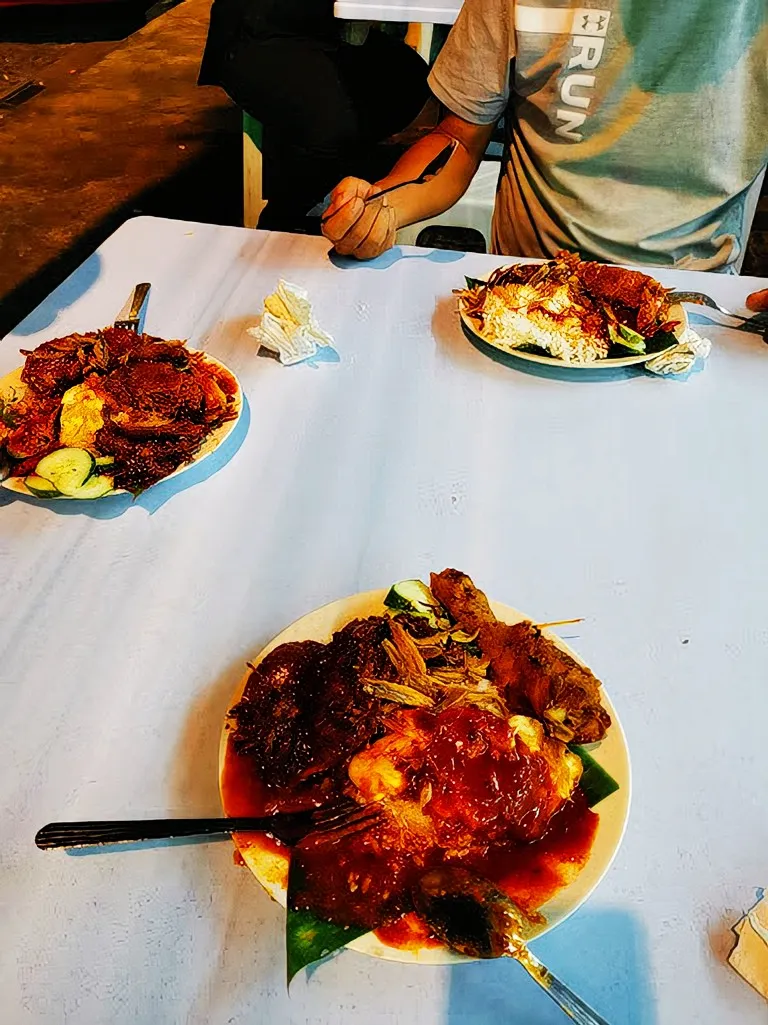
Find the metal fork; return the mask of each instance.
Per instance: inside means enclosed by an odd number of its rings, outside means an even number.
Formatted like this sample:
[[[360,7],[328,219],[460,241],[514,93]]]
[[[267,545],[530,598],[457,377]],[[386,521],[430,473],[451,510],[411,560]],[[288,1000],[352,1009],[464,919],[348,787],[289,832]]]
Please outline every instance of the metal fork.
[[[42,827],[35,836],[35,843],[41,849],[65,848],[183,837],[223,835],[239,832],[267,832],[287,844],[292,844],[313,832],[341,837],[362,831],[372,825],[380,813],[377,805],[360,805],[351,800],[343,800],[320,808],[292,813],[280,813],[258,817],[84,821],[80,822],[55,822]]]
[[[136,285],[129,299],[121,311],[114,323],[115,328],[133,331],[138,333],[144,307],[151,287],[150,283],[144,282]]]
[[[740,321],[739,326],[734,326],[735,330],[747,331],[765,335],[768,330],[768,313],[758,313],[747,317],[736,313],[722,306],[709,296],[704,293],[693,291],[670,292],[668,298],[671,303],[690,303],[707,307],[727,316]],[[704,313],[700,314],[717,323],[717,319]]]

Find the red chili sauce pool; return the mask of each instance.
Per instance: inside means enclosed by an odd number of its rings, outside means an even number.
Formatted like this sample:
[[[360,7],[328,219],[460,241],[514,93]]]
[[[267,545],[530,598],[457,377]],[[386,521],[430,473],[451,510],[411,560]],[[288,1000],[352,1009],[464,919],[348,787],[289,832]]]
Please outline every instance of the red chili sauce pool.
[[[545,837],[532,843],[507,842],[493,846],[485,854],[465,857],[460,863],[496,883],[516,901],[525,912],[533,913],[573,879],[586,862],[593,844],[599,819],[588,807],[582,791],[577,787],[573,798],[553,818]],[[225,811],[228,816],[259,815],[275,810],[297,810],[296,801],[289,809],[276,791],[266,789],[255,776],[250,759],[237,756],[228,744],[223,771],[222,792]],[[412,912],[376,930],[376,935],[385,943],[401,949],[413,949],[441,945],[431,937],[425,924]],[[237,834],[239,848],[254,847],[262,851],[286,855],[286,881],[287,877],[287,848],[266,834]],[[239,850],[234,857],[237,864],[244,863]],[[306,796],[298,806],[307,806]]]

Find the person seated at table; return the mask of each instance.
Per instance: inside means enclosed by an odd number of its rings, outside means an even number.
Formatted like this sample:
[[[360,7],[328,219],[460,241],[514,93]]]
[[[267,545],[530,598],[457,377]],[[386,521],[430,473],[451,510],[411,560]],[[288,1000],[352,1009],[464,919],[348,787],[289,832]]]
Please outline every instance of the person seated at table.
[[[430,74],[430,87],[449,112],[437,128],[410,148],[387,176],[375,183],[348,177],[333,191],[323,230],[338,252],[369,260],[393,245],[397,229],[435,216],[452,206],[465,192],[484,154],[495,124],[504,116],[506,142],[493,217],[492,250],[499,254],[550,258],[562,247],[605,262],[674,266],[688,269],[738,271],[768,158],[768,6],[765,0],[596,0],[590,8],[560,0],[467,0]],[[445,169],[423,185],[411,185],[363,205],[378,190],[416,177],[451,140],[457,144]]]
[[[215,0],[198,83],[222,86],[234,102],[263,125],[264,193],[269,203],[259,225],[266,227],[288,229],[301,225],[308,211],[323,200],[341,176],[352,174],[376,176],[390,171],[396,155],[387,156],[376,145],[407,127],[422,109],[429,96],[427,64],[404,40],[364,23],[346,23],[334,18],[334,0]]]

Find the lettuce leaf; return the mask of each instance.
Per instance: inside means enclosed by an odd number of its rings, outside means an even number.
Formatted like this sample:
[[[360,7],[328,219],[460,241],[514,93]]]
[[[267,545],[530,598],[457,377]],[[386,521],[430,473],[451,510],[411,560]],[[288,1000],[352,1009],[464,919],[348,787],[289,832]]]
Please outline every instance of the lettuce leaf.
[[[365,928],[341,926],[318,918],[309,911],[293,909],[293,897],[299,887],[301,876],[300,871],[294,868],[296,860],[292,858],[288,881],[286,921],[286,938],[287,984],[289,985],[296,974],[309,965],[333,954],[355,939],[369,931]]]

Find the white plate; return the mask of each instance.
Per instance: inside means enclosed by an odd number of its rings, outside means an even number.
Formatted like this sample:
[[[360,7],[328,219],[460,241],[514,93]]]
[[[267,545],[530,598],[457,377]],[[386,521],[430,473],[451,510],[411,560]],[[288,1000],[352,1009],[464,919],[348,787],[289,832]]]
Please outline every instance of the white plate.
[[[238,379],[227,367],[208,353],[189,348],[189,353],[200,352],[208,362],[231,376],[236,385],[235,401],[236,413],[235,417],[227,421],[208,435],[192,458],[156,483],[162,483],[186,471],[199,463],[210,455],[222,444],[235,428],[242,414],[243,402],[242,390]],[[0,379],[0,398],[22,397],[27,389],[21,379],[22,365]],[[16,493],[37,498],[25,485],[22,477],[11,477],[0,482],[0,486]],[[125,489],[114,489],[102,497],[105,498],[128,493]],[[49,502],[72,497],[62,495],[42,501]]]
[[[652,353],[639,354],[623,357],[602,359],[591,362],[569,362],[550,356],[545,356],[517,349],[499,339],[490,339],[483,334],[475,320],[467,314],[463,307],[463,300],[459,297],[459,315],[465,331],[474,345],[478,342],[519,359],[551,367],[571,369],[576,371],[585,370],[613,369],[643,364],[672,347]],[[689,327],[687,313],[681,305],[676,304],[670,307],[669,320],[680,322],[673,332],[678,340]]]
[[[630,806],[631,776],[626,739],[615,709],[603,691],[602,702],[612,719],[612,725],[594,755],[620,785],[620,789],[601,802],[593,809],[599,818],[595,839],[587,862],[575,880],[539,909],[546,919],[546,924],[533,927],[530,938],[541,935],[553,928],[575,911],[589,896],[608,870],[620,846],[625,830]],[[253,661],[254,666],[278,646],[286,642],[312,639],[321,642],[328,642],[334,632],[355,618],[384,614],[386,590],[378,590],[335,601],[300,618],[271,641]],[[233,839],[248,867],[271,897],[284,907],[286,902],[287,855],[248,845],[246,836],[233,834]],[[352,950],[388,960],[409,963],[444,965],[470,960],[444,948],[403,949],[389,946],[370,932],[347,945]],[[501,621],[511,624],[532,618],[504,604],[491,602],[491,609]],[[220,787],[225,814],[229,814],[222,784],[225,755],[231,734],[225,724],[221,737],[219,767]],[[562,640],[550,631],[544,630],[545,634],[563,650],[581,662]],[[240,699],[250,674],[247,672],[232,699],[230,708]]]

